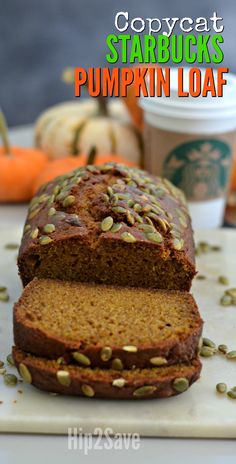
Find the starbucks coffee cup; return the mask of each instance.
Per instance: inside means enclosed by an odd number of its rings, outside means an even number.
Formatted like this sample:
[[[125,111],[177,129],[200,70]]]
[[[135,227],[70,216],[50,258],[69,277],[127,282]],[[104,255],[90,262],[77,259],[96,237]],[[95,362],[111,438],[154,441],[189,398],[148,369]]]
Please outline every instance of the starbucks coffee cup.
[[[140,104],[144,111],[144,144],[145,150],[144,165],[145,169],[154,174],[165,177],[185,192],[188,202],[194,228],[215,228],[222,225],[226,198],[229,185],[232,160],[233,146],[236,127],[236,75],[226,74],[227,84],[223,89],[223,97],[178,97],[178,77],[176,68],[171,68],[170,91],[170,97],[141,97]],[[184,68],[184,90],[188,91],[188,84],[189,68]],[[215,82],[217,82],[217,75],[215,71]],[[201,75],[204,76],[204,68]]]

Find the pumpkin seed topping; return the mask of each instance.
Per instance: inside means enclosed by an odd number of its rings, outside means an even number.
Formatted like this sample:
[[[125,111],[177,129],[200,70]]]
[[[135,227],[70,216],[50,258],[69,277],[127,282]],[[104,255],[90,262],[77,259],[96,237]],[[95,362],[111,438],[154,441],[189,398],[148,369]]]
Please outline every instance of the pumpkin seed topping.
[[[31,225],[27,224],[24,226],[23,233],[25,234],[30,231],[31,227]]]
[[[112,386],[114,386],[118,388],[120,388],[124,387],[124,386],[127,381],[123,378],[118,378],[114,380],[113,379]]]
[[[217,392],[223,394],[221,393],[225,393],[227,389],[227,385],[225,383],[221,382],[216,385],[216,390]]]
[[[229,279],[227,277],[223,276],[219,276],[218,278],[218,282],[223,285],[229,285]]]
[[[52,243],[52,238],[46,235],[42,235],[39,239],[40,244],[42,245],[46,245],[50,243],[51,241]]]
[[[58,194],[60,191],[60,186],[58,185],[56,185],[53,190],[53,194],[55,195],[59,195]]]
[[[173,387],[176,392],[181,393],[185,391],[189,388],[189,382],[187,378],[182,377],[175,379],[173,383]]]
[[[101,360],[106,362],[110,360],[112,356],[112,349],[108,346],[106,346],[102,348],[100,356],[101,356]]]
[[[48,212],[48,216],[50,217],[56,214],[56,209],[53,207],[51,207]]]
[[[157,232],[147,233],[146,235],[147,239],[155,243],[159,243],[159,244],[163,242],[163,238],[161,234],[160,233],[156,231]]]
[[[102,194],[103,201],[104,200],[107,204],[109,201],[109,196],[106,194]]]
[[[31,220],[32,219],[39,213],[40,209],[41,208],[38,208],[36,209],[29,214],[28,219]]]
[[[136,346],[132,345],[125,345],[127,346],[123,346],[123,350],[127,352],[134,353],[136,353],[138,350]]]
[[[159,366],[167,364],[167,362],[166,358],[162,357],[153,357],[150,359],[150,363],[155,366]]]
[[[131,233],[127,232],[123,232],[121,235],[122,240],[124,240],[126,242],[132,243],[136,242],[136,239]]]
[[[10,386],[14,386],[18,383],[18,379],[17,378],[14,374],[9,374],[9,373],[4,375],[4,381],[5,385]]]
[[[91,363],[90,359],[85,355],[77,351],[75,352],[73,352],[72,355],[76,362],[78,362],[80,364],[87,366],[89,366]]]
[[[226,354],[226,358],[230,360],[236,360],[236,351],[234,350],[232,351],[231,351]]]
[[[35,228],[35,230],[34,228],[30,234],[30,236],[32,239],[36,239],[37,238],[39,233],[39,229],[37,228]]]
[[[114,192],[113,191],[112,187],[110,186],[108,186],[107,189],[107,194],[110,196],[112,196]]]
[[[122,227],[122,224],[118,223],[114,223],[111,229],[109,230],[113,233],[114,233],[118,232]]]
[[[127,210],[123,207],[119,206],[114,206],[113,209],[113,211],[117,213],[122,213],[120,214],[124,213],[125,214]]]
[[[148,386],[143,386],[138,388],[133,392],[133,396],[136,397],[142,397],[148,395],[150,395],[155,392],[157,388],[155,386],[147,385]]]
[[[0,370],[0,375],[4,375],[6,373],[6,369],[3,367],[1,367]]]
[[[173,241],[173,246],[175,250],[179,251],[183,248],[184,244],[184,240],[182,239],[175,238]]]
[[[138,229],[139,229],[146,233],[151,233],[155,232],[155,229],[153,225],[144,223],[145,224],[142,224],[138,225]]]
[[[142,211],[142,207],[139,203],[135,203],[137,204],[134,204],[133,208],[135,212],[140,213]]]
[[[133,216],[130,212],[129,209],[126,213],[127,221],[130,223],[128,224],[134,225],[135,221],[134,217]]]
[[[88,397],[93,397],[95,395],[95,391],[94,390],[91,386],[87,384],[83,384],[81,387],[81,389],[84,395]]]
[[[69,387],[71,382],[70,373],[68,371],[62,370],[58,370],[56,375],[59,383],[64,386]]]
[[[8,364],[11,366],[15,366],[14,358],[13,360],[12,354],[9,354],[6,359],[7,359]]]
[[[123,370],[123,365],[122,361],[118,358],[114,358],[111,363],[111,367],[112,369],[120,371]]]
[[[21,363],[19,365],[19,371],[21,376],[25,382],[31,384],[32,382],[32,376],[28,368],[25,364]]]
[[[104,232],[108,231],[112,228],[113,224],[113,222],[114,222],[112,217],[111,216],[107,216],[106,219],[105,217],[101,223],[101,230]]]
[[[74,204],[75,202],[75,196],[73,195],[69,195],[64,199],[63,204],[64,207],[68,207]]]

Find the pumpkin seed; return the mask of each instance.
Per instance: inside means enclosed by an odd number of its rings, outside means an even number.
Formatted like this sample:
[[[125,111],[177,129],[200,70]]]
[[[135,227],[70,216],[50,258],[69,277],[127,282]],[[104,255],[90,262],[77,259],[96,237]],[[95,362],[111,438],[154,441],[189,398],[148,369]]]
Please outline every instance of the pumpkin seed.
[[[199,338],[198,347],[198,351],[200,351],[203,345],[203,338],[201,337]]]
[[[107,194],[110,196],[112,196],[114,192],[113,191],[112,187],[110,186],[108,186],[107,189]]]
[[[113,224],[113,222],[114,222],[112,217],[111,216],[107,216],[106,219],[105,217],[101,223],[101,230],[104,232],[108,231],[112,228]]]
[[[226,358],[230,360],[236,360],[236,351],[234,350],[226,353]]]
[[[123,346],[123,350],[127,352],[134,353],[135,353],[139,350],[138,349],[136,346],[132,345],[125,345],[127,346]]]
[[[209,338],[203,337],[202,342],[203,340],[203,346],[206,346],[211,348],[214,349],[216,348],[216,344],[211,340]]]
[[[119,213],[126,213],[127,210],[124,208],[120,206],[114,206],[113,209],[114,212]]]
[[[95,391],[94,390],[91,386],[87,384],[83,384],[81,387],[81,389],[84,395],[88,397],[93,397],[95,395]]]
[[[236,391],[232,390],[230,390],[227,392],[227,396],[232,399],[236,399]]]
[[[25,364],[21,363],[19,365],[19,371],[21,376],[25,382],[31,384],[32,382],[32,377],[30,372],[28,368]]]
[[[19,248],[19,244],[15,243],[9,243],[5,244],[5,249],[10,250],[15,250]]]
[[[218,278],[218,282],[223,285],[229,285],[229,279],[227,277],[223,276],[219,276]]]
[[[137,204],[134,204],[133,208],[135,212],[140,213],[142,211],[142,207],[139,203],[135,203]]]
[[[147,233],[146,235],[147,239],[155,243],[162,243],[163,239],[162,235],[159,232],[155,231],[157,232]]]
[[[48,212],[48,216],[50,217],[56,214],[56,209],[53,207],[51,207]]]
[[[109,196],[106,194],[102,194],[103,201],[104,200],[107,204],[109,201]]]
[[[0,301],[3,302],[8,302],[10,298],[8,294],[5,292],[0,292]]]
[[[101,356],[101,360],[106,362],[110,360],[112,356],[112,349],[108,346],[106,346],[102,348],[100,356]]]
[[[32,219],[39,213],[40,209],[41,208],[38,208],[36,209],[32,212],[29,214],[28,219],[31,220]]]
[[[218,351],[221,353],[226,354],[228,350],[228,349],[227,345],[223,344],[220,344],[218,347]]]
[[[232,302],[232,297],[230,295],[226,294],[225,294],[221,297],[220,302],[220,304],[223,306],[230,306]]]
[[[126,212],[127,221],[132,225],[134,225],[135,221],[134,217],[132,215],[129,210]]]
[[[212,348],[208,346],[202,346],[201,350],[200,351],[200,356],[205,357],[210,357],[214,355],[215,354],[215,350]]]
[[[168,230],[169,226],[169,223],[165,220],[161,218],[157,218],[156,222],[162,229],[164,233]]]
[[[56,362],[58,362],[56,363],[60,365],[65,364],[65,361],[63,357],[62,356],[58,358]]]
[[[150,363],[155,366],[159,366],[167,364],[167,362],[166,358],[162,357],[153,357],[150,359]]]
[[[115,233],[119,231],[121,229],[122,225],[123,224],[118,223],[114,223],[110,231],[113,233]]]
[[[15,366],[15,364],[14,360],[12,356],[12,354],[9,354],[6,359],[7,359],[8,364],[12,366]]]
[[[62,370],[58,370],[56,375],[59,383],[64,386],[69,387],[71,383],[70,373],[68,371]]]
[[[185,228],[187,228],[187,222],[185,218],[183,217],[185,216],[179,216],[178,218],[181,225]]]
[[[227,385],[225,383],[221,382],[222,383],[218,383],[216,386],[216,390],[217,392],[223,394],[221,393],[225,393],[227,389]]]
[[[179,393],[181,393],[185,391],[189,388],[189,382],[187,378],[181,377],[183,378],[178,378],[174,380],[173,385],[174,390]]]
[[[39,243],[42,245],[46,245],[50,243],[51,241],[52,243],[52,238],[48,236],[44,235],[42,235],[39,239]]]
[[[58,185],[56,185],[53,190],[53,194],[55,195],[59,195],[58,194],[60,191],[60,186]]]
[[[37,228],[35,228],[35,230],[34,228],[30,234],[30,236],[32,239],[36,239],[37,238],[39,233],[39,229]]]
[[[0,286],[0,292],[6,292],[7,291],[7,287],[5,286]]]
[[[132,243],[136,242],[136,239],[131,233],[127,232],[123,232],[121,235],[122,240],[126,241],[124,242]]]
[[[173,246],[175,250],[179,251],[183,248],[184,244],[184,240],[182,239],[175,238],[173,241]]]
[[[147,224],[146,223],[138,225],[138,229],[139,229],[146,233],[151,233],[155,232],[155,229],[153,225]]]
[[[31,225],[27,224],[24,226],[23,232],[25,235],[28,231],[29,233],[30,228],[31,230]]]
[[[72,353],[73,358],[79,363],[86,366],[89,366],[91,363],[90,359],[85,355],[77,351]]]
[[[120,388],[124,387],[124,386],[127,381],[123,378],[119,378],[114,380],[113,379],[112,386],[118,387],[116,388]]]
[[[6,369],[2,367],[0,369],[0,375],[4,375],[6,373]]]
[[[122,361],[118,358],[114,358],[111,363],[111,365],[112,369],[120,371],[123,370],[123,365]]]
[[[64,207],[68,207],[74,204],[75,202],[75,196],[71,195],[69,195],[64,199],[63,204]]]
[[[148,395],[150,395],[155,392],[157,388],[155,386],[147,385],[148,386],[143,386],[138,388],[133,392],[133,396],[138,397],[142,397]]]
[[[228,289],[225,291],[225,295],[227,295],[233,298],[236,297],[236,288],[230,288],[232,289]]]
[[[5,374],[4,377],[4,383],[8,386],[15,386],[18,382],[18,381],[17,377],[13,374]]]

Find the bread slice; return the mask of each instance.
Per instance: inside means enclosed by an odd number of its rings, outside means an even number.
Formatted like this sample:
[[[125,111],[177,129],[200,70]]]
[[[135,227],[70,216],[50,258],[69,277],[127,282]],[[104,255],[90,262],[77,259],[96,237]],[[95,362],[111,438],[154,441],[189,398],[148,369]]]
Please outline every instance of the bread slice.
[[[114,285],[182,290],[189,290],[195,273],[193,233],[186,202],[183,193],[168,181],[151,175],[144,171],[114,163],[98,166],[85,166],[59,177],[44,185],[33,199],[30,205],[18,258],[19,271],[24,285],[36,277]]]
[[[55,361],[33,356],[25,353],[14,346],[13,351],[13,357],[20,374],[29,383],[42,390],[61,394],[74,395],[103,398],[126,399],[141,399],[173,396],[186,390],[191,384],[197,380],[200,374],[201,364],[198,359],[193,360],[188,364],[180,364],[167,367],[144,369],[124,370],[119,373],[114,370],[103,369],[97,368],[93,369],[69,365],[62,366]]]
[[[14,308],[14,334],[15,344],[24,351],[40,356],[53,359],[61,358],[62,363],[76,363],[83,366],[124,369],[151,367],[186,362],[197,356],[198,344],[202,329],[202,322],[195,302],[192,296],[186,292],[142,289],[138,288],[104,286],[93,284],[88,284],[41,279],[34,279],[24,290],[22,296]]]

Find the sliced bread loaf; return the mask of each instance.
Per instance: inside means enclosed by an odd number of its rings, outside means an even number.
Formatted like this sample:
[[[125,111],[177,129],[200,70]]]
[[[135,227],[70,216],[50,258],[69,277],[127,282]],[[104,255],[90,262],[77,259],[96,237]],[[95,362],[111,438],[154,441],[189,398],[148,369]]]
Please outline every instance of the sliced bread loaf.
[[[198,344],[202,329],[202,322],[195,302],[191,294],[184,292],[121,287],[116,287],[41,279],[36,278],[25,288],[20,299],[14,308],[14,334],[15,344],[24,351],[41,356],[53,359],[61,358],[61,363],[76,363],[82,366],[123,369],[151,367],[186,362],[197,356]]]
[[[187,364],[179,364],[174,366],[145,369],[124,370],[120,373],[114,370],[102,369],[97,368],[93,369],[69,365],[62,366],[55,361],[42,358],[27,354],[15,347],[13,349],[13,357],[20,374],[26,382],[31,383],[36,387],[42,390],[61,394],[103,398],[128,399],[142,399],[174,396],[187,390],[190,385],[198,379],[201,369],[201,365],[200,361],[196,359]]]

